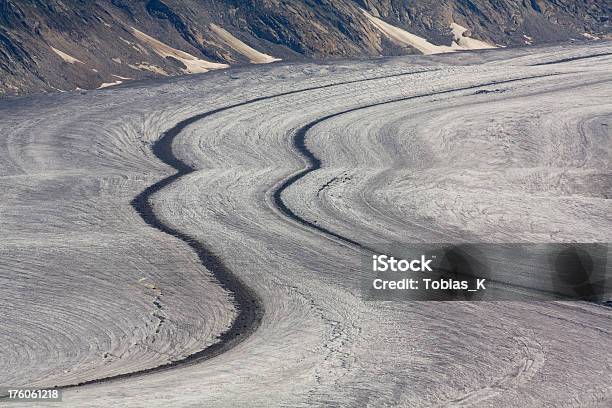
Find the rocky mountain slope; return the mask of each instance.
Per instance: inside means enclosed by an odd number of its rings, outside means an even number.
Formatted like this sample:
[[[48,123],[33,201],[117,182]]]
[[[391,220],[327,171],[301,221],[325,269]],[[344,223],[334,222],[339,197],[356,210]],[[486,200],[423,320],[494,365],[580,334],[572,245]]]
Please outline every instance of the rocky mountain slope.
[[[525,45],[574,40],[591,40],[610,37],[610,6],[606,0],[442,0],[139,0],[0,0],[0,94],[18,94],[40,91],[91,89],[110,86],[134,79],[203,72],[238,64],[271,62],[292,59],[449,52],[465,49]]]

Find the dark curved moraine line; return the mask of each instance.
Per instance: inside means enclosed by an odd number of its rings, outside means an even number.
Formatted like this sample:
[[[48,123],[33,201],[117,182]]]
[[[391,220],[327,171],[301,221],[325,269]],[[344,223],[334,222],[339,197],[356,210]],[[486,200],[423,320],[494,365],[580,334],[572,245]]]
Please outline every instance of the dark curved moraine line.
[[[420,73],[436,71],[436,68],[417,71],[405,72],[333,83],[305,88],[259,97],[206,112],[185,119],[164,133],[153,146],[153,152],[158,159],[175,169],[176,173],[148,187],[131,201],[132,206],[148,225],[177,238],[190,246],[198,256],[201,262],[214,276],[223,288],[233,295],[238,314],[229,329],[220,335],[217,343],[184,358],[147,369],[90,380],[71,385],[55,386],[54,388],[63,389],[130,378],[162,371],[173,368],[202,362],[227,351],[245,339],[259,327],[264,313],[263,305],[257,294],[232,273],[216,255],[202,243],[193,237],[166,224],[157,217],[150,202],[152,196],[180,178],[197,170],[175,157],[172,150],[173,139],[188,126],[207,117],[235,108],[275,98],[311,91],[351,84],[412,75]],[[8,395],[2,395],[0,399],[7,399]]]
[[[531,65],[532,66],[540,66],[558,64],[568,62],[599,57],[604,56],[608,56],[612,55],[612,53],[599,53],[597,54],[592,54],[587,56],[583,56],[573,57],[547,62],[539,63]]]
[[[283,192],[289,187],[310,173],[315,171],[321,168],[321,161],[306,145],[306,140],[308,132],[316,125],[328,120],[345,114],[378,106],[416,99],[457,92],[476,89],[483,87],[516,82],[532,79],[555,76],[560,74],[545,74],[501,81],[496,81],[463,87],[417,95],[397,98],[357,107],[334,113],[317,119],[303,126],[296,131],[293,138],[293,144],[295,149],[306,159],[307,167],[286,179],[274,190],[272,195],[274,204],[281,212],[285,216],[301,224],[347,244],[360,248],[372,253],[378,253],[378,251],[363,244],[353,239],[343,236],[324,227],[313,223],[303,218],[297,214],[287,206],[282,197]]]

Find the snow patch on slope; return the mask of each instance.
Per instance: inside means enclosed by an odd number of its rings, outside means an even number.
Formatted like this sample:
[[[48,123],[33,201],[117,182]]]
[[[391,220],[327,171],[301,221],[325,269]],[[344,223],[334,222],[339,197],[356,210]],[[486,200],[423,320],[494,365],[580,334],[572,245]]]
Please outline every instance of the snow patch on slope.
[[[221,27],[211,23],[210,26],[211,30],[227,45],[242,55],[248,58],[251,63],[259,64],[275,62],[276,61],[280,61],[281,59],[273,57],[258,51],[243,42]]]
[[[451,52],[455,51],[454,47],[434,45],[423,38],[408,32],[400,28],[387,23],[380,19],[373,16],[364,10],[361,10],[364,14],[374,26],[392,41],[397,44],[403,46],[407,46],[415,48],[424,54],[433,54]]]
[[[84,63],[76,58],[73,57],[68,54],[57,49],[51,46],[50,48],[59,56],[66,62],[72,64],[79,63],[84,64]]]
[[[364,14],[373,25],[393,42],[401,46],[407,46],[415,48],[423,54],[432,54],[445,53],[463,50],[486,49],[497,47],[490,44],[470,37],[465,35],[468,29],[455,23],[450,24],[454,39],[450,46],[438,45],[432,44],[424,38],[420,37],[405,30],[387,23],[381,19],[373,16],[366,11],[362,10]]]
[[[212,69],[218,69],[227,68],[228,64],[215,63],[200,59],[186,52],[174,48],[130,26],[132,33],[136,38],[150,47],[159,55],[165,58],[170,57],[177,59],[186,66],[185,72],[190,73],[200,73],[207,72]]]
[[[450,25],[454,38],[454,43],[461,49],[485,49],[496,48],[495,46],[480,40],[474,39],[466,35],[468,29],[460,25],[453,22]]]
[[[169,76],[169,74],[164,70],[162,68],[155,65],[150,64],[146,62],[142,62],[136,65],[130,64],[127,65],[131,68],[135,70],[143,70],[151,72],[165,76]]]
[[[118,85],[124,82],[122,80],[118,80],[118,81],[107,83],[103,83],[96,89],[101,89],[113,86]]]
[[[582,34],[585,38],[592,40],[599,40],[600,38],[596,36],[586,32]]]

